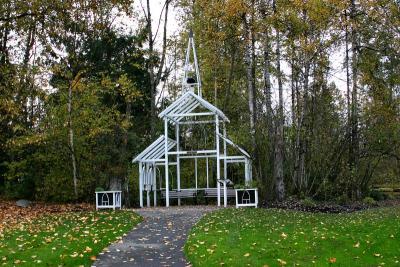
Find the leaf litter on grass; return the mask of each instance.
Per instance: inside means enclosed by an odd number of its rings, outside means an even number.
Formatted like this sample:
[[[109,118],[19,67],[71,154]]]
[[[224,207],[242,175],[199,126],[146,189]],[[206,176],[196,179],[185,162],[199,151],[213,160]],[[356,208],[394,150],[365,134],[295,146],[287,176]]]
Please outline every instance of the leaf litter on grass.
[[[192,230],[186,244],[186,253],[193,266],[209,266],[225,262],[227,257],[234,263],[229,266],[244,266],[248,264],[255,266],[262,266],[266,264],[270,266],[281,266],[284,261],[289,266],[300,264],[300,266],[318,265],[316,266],[342,265],[363,266],[368,265],[379,266],[385,264],[389,266],[398,266],[400,251],[399,243],[400,225],[400,207],[374,209],[346,214],[322,214],[270,209],[225,209],[206,215]],[[206,257],[198,257],[205,254],[207,247],[201,246],[199,242],[218,245],[211,254]]]
[[[38,216],[33,219],[23,220],[16,224],[11,228],[6,228],[0,236],[0,257],[2,265],[22,265],[31,266],[33,261],[36,265],[50,266],[67,265],[79,266],[80,265],[90,265],[90,262],[96,259],[96,255],[105,247],[113,241],[120,239],[122,235],[140,221],[140,216],[130,211],[106,211],[98,212],[91,211],[87,212],[65,212]]]

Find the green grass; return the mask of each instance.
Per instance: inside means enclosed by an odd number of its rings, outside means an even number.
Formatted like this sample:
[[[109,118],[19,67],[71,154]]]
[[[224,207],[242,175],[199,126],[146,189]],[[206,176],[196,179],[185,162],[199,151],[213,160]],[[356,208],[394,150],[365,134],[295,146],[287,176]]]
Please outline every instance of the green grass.
[[[202,218],[192,230],[185,246],[185,252],[188,258],[194,266],[279,266],[283,265],[290,266],[400,266],[400,207],[394,208],[383,208],[348,214],[319,214],[271,209],[224,209],[209,214]]]
[[[30,222],[26,222],[22,224],[16,229],[6,231],[0,235],[0,265],[5,266],[12,266],[16,265],[29,266],[90,266],[93,258],[112,242],[121,238],[123,234],[130,230],[141,220],[140,216],[130,211],[106,211],[102,212],[93,212],[67,213],[41,217]]]

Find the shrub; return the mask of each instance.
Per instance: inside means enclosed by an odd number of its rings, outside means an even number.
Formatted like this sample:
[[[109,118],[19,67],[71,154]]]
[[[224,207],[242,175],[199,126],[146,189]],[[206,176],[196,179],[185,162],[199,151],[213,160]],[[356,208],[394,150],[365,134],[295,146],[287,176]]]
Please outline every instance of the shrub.
[[[381,201],[387,199],[387,195],[384,193],[380,191],[374,190],[372,190],[369,195],[369,197],[370,197],[377,201]]]
[[[377,201],[371,197],[366,197],[363,199],[363,203],[369,205],[376,205],[377,203]]]
[[[337,204],[342,205],[347,204],[349,201],[349,199],[347,195],[345,194],[342,195],[336,198],[336,200]]]
[[[103,187],[96,187],[95,192],[105,191]]]
[[[317,205],[314,200],[308,197],[306,198],[302,200],[301,199],[301,204],[306,207],[316,207]]]
[[[394,194],[387,194],[387,199],[390,200],[395,200],[396,198]]]
[[[23,179],[20,181],[7,181],[5,184],[4,190],[4,194],[7,198],[18,199],[28,199],[32,200],[34,198],[34,194],[35,186],[34,181],[31,179]]]

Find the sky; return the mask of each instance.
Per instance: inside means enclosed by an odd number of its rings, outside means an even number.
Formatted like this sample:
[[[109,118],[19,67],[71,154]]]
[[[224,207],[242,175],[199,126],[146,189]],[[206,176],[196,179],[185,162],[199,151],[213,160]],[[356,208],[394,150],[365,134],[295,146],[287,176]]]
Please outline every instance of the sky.
[[[331,58],[331,69],[329,78],[328,78],[330,82],[334,82],[341,92],[344,94],[346,87],[346,74],[343,68],[344,54],[345,52],[343,48],[337,50],[332,53]],[[168,36],[170,36],[179,33],[181,29],[178,22],[178,11],[172,6],[170,6],[168,20],[168,28],[167,26]],[[151,7],[153,15],[153,31],[156,31],[158,18],[159,18],[162,11],[164,1],[156,0],[151,0]],[[290,95],[291,91],[289,83],[284,83],[284,101],[287,105],[286,104],[286,109],[290,109]],[[286,75],[290,75],[290,70],[287,62],[282,62],[282,70]],[[277,103],[278,95],[278,89],[272,91],[273,102]],[[162,35],[160,29],[156,41],[158,46],[160,47]],[[140,0],[136,3],[138,10],[141,10],[140,1],[142,1],[144,8],[147,0]],[[277,83],[276,79],[273,79],[274,88],[277,88]],[[199,63],[201,73],[201,60]],[[161,26],[163,22],[162,20]]]

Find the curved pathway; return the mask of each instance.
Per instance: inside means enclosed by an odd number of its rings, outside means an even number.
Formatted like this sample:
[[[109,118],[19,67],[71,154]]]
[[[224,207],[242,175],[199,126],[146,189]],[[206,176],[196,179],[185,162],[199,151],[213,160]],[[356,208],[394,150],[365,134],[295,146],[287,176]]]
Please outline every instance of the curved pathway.
[[[191,266],[185,259],[183,249],[187,235],[192,226],[206,213],[215,209],[215,206],[182,206],[180,207],[173,207],[167,208],[163,207],[139,209],[134,211],[144,217],[144,220],[130,232],[120,241],[111,245],[102,253],[98,257],[92,266],[116,266],[120,267],[125,266]]]

